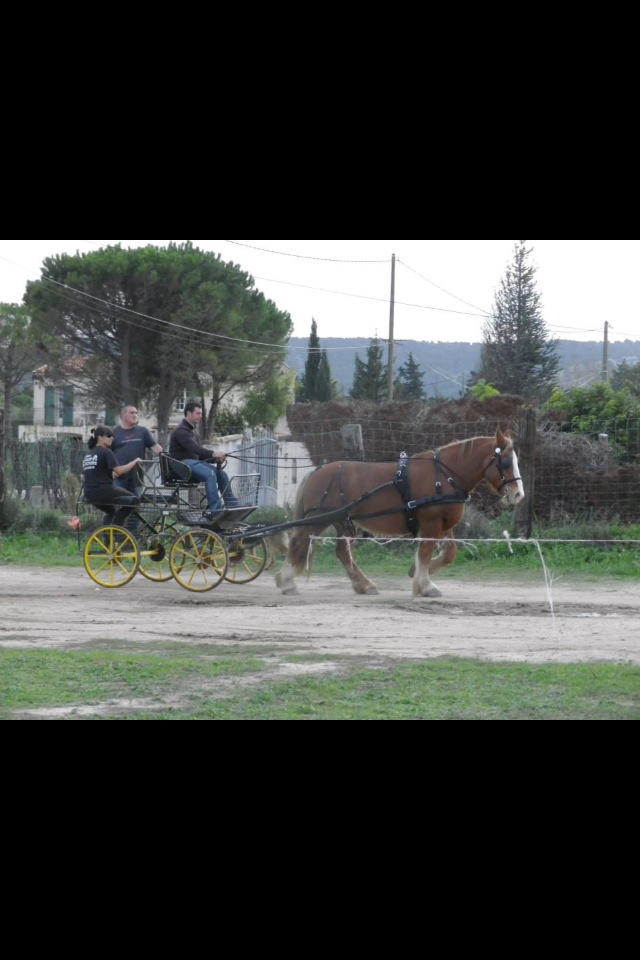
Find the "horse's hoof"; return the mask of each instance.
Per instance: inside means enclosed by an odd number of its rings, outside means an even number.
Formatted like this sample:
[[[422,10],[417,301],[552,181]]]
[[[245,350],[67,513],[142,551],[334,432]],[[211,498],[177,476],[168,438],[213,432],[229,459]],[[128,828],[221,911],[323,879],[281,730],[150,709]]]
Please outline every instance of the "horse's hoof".
[[[432,585],[428,590],[422,593],[422,597],[431,599],[432,598],[437,598],[443,596],[442,592],[439,588],[434,585]]]
[[[376,596],[380,594],[380,592],[378,588],[374,586],[372,586],[365,591],[365,595],[372,596]]]
[[[294,587],[289,587],[282,590],[282,594],[285,596],[291,596],[298,595],[299,592],[296,586],[292,586]]]
[[[423,590],[414,590],[414,599],[431,599],[443,596],[442,591],[436,586],[433,583],[431,586]]]

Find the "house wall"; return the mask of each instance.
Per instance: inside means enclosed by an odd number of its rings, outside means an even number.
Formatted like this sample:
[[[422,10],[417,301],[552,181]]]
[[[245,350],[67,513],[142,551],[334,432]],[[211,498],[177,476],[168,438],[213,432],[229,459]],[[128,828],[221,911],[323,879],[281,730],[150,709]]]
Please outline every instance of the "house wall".
[[[293,509],[299,488],[304,478],[315,470],[306,445],[290,440],[288,430],[280,436],[276,434],[271,441],[265,440],[256,440],[252,435],[236,435],[222,438],[209,446],[217,451],[224,451],[229,455],[226,471],[231,478],[244,472],[261,472],[261,482],[259,504],[268,507],[276,506],[285,510]]]

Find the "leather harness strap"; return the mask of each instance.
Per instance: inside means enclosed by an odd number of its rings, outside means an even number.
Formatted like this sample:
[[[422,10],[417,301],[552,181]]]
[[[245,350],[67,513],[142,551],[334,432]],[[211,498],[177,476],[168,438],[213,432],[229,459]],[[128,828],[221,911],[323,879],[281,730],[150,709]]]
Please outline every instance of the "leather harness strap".
[[[413,538],[418,537],[419,525],[417,517],[417,512],[412,499],[410,481],[408,473],[409,456],[404,450],[400,455],[399,462],[399,468],[396,474],[393,484],[398,491],[405,505],[407,527]]]

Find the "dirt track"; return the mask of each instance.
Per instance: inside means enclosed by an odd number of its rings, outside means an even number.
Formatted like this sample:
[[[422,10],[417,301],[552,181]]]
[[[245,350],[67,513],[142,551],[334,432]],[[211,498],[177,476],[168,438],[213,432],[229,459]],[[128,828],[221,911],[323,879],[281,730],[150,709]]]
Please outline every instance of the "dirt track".
[[[640,662],[640,590],[635,582],[561,581],[547,591],[543,575],[506,583],[444,577],[438,581],[444,595],[442,599],[413,601],[408,577],[377,580],[382,593],[375,597],[357,597],[343,578],[315,576],[300,585],[300,596],[286,597],[279,594],[270,571],[244,587],[224,584],[206,595],[191,594],[174,582],[155,584],[137,576],[131,584],[113,591],[97,587],[82,569],[46,569],[4,567],[0,569],[0,647],[67,647],[111,640],[146,645],[165,640],[210,642],[215,646],[246,643],[275,645],[283,662],[295,654],[311,652],[325,656],[353,656],[376,663],[388,658],[416,660],[448,655],[525,662]]]

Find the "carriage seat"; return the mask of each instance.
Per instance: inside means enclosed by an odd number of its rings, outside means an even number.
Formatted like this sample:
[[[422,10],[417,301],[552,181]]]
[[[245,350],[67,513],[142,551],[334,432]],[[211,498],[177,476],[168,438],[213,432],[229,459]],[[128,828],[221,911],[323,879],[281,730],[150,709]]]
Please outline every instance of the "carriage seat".
[[[162,485],[166,487],[189,486],[197,486],[198,482],[192,478],[192,472],[189,466],[162,453],[159,458]]]

